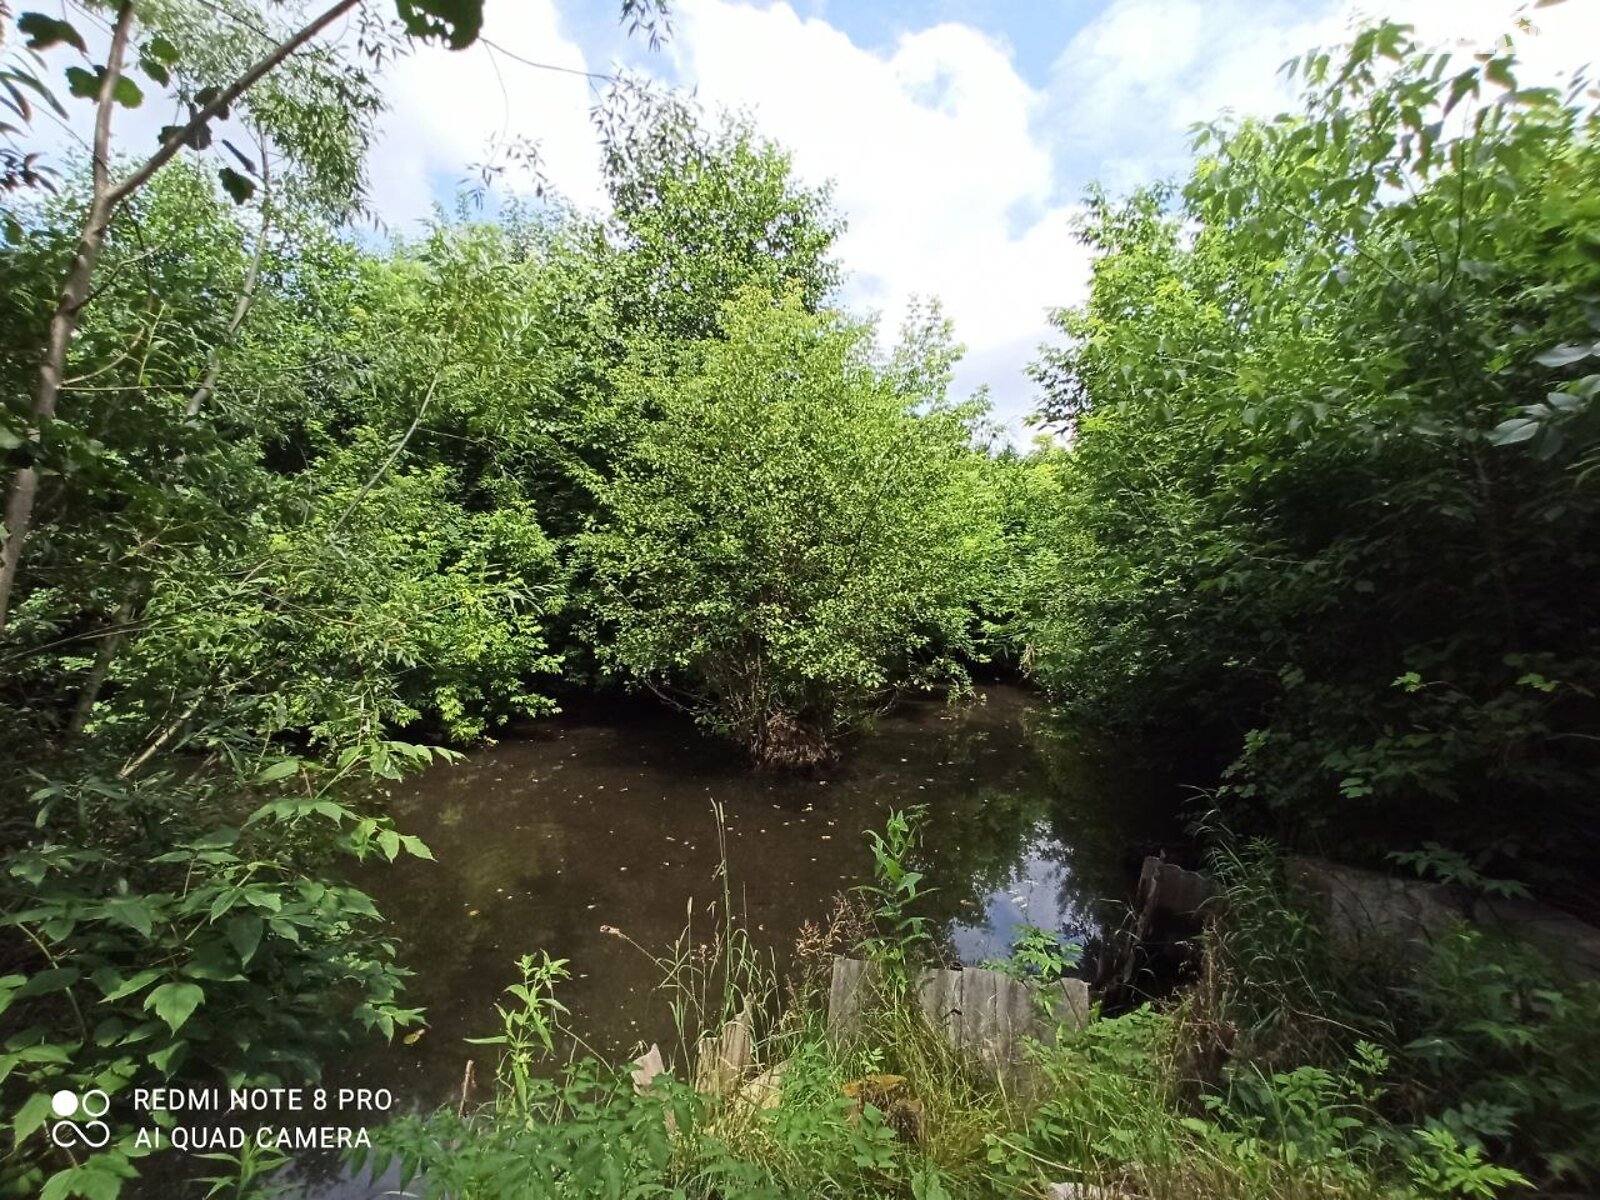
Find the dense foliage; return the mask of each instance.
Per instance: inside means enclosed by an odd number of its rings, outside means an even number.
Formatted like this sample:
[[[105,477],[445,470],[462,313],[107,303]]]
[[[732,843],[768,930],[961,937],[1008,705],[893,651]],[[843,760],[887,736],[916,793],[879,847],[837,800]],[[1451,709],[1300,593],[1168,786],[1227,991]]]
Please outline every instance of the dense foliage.
[[[871,362],[870,329],[803,311],[798,299],[745,291],[724,310],[722,338],[665,348],[653,340],[637,345],[617,376],[617,403],[653,415],[600,492],[605,523],[585,541],[605,657],[664,692],[708,710],[708,720],[747,744],[758,761],[802,765],[826,755],[833,739],[901,686],[950,682],[963,676],[962,660],[975,656],[973,599],[981,593],[986,560],[999,540],[984,473],[962,413],[947,406],[938,362],[895,374]],[[903,350],[898,366],[926,347]]]
[[[742,1083],[706,1089],[687,1055],[644,1081],[578,1053],[553,1070],[566,1051],[559,993],[566,963],[527,958],[499,1013],[504,1032],[482,1041],[502,1048],[497,1089],[481,1107],[395,1122],[381,1137],[378,1159],[427,1197],[615,1194],[626,1186],[690,1198],[877,1196],[1008,1198],[1068,1186],[1149,1197],[1363,1197],[1418,1200],[1493,1196],[1537,1185],[1589,1187],[1596,1169],[1594,1055],[1600,984],[1569,981],[1540,953],[1458,928],[1440,942],[1414,987],[1373,987],[1382,968],[1343,953],[1285,893],[1275,856],[1265,843],[1220,851],[1213,864],[1225,886],[1228,906],[1204,936],[1210,967],[1203,985],[1177,1003],[1055,1024],[1024,1044],[1009,1087],[953,1050],[927,1023],[905,978],[928,957],[928,926],[918,911],[921,813],[891,813],[883,834],[870,833],[876,877],[824,930],[816,929],[783,1009],[759,1027]],[[776,987],[747,957],[748,931],[728,922],[707,952],[730,971],[669,972],[662,986],[680,1008],[727,1017]],[[1073,954],[1042,931],[1024,928],[1001,968],[1051,1010],[1050,988]],[[852,1031],[828,1023],[829,965],[834,951],[871,959],[884,986],[866,991]],[[1368,987],[1365,1004],[1350,1003],[1349,973]],[[1530,1019],[1522,1002],[1537,992],[1542,1010]]]
[[[872,329],[828,308],[840,270],[829,254],[840,225],[823,191],[794,180],[787,156],[741,120],[704,125],[692,107],[635,85],[621,86],[598,113],[613,210],[597,218],[548,202],[477,222],[466,207],[416,239],[375,246],[335,224],[359,204],[360,161],[377,92],[340,54],[307,51],[255,89],[234,114],[261,140],[247,177],[174,155],[109,203],[137,164],[64,171],[59,186],[7,193],[0,278],[6,396],[0,431],[11,492],[6,615],[0,647],[0,712],[12,768],[0,781],[0,996],[3,1096],[21,1151],[0,1166],[7,1193],[111,1195],[135,1170],[128,1138],[76,1163],[44,1137],[52,1089],[120,1091],[135,1081],[306,1079],[331,1041],[408,1024],[394,950],[367,895],[343,882],[342,860],[429,853],[382,815],[372,788],[518,718],[550,713],[563,686],[679,686],[759,760],[817,757],[897,689],[958,684],[978,647],[981,570],[996,537],[970,411],[944,399],[949,339],[937,322],[882,359]],[[248,68],[255,35],[212,36],[210,7],[172,4],[119,12],[144,74],[188,98]],[[73,50],[71,31],[30,19],[40,49]],[[771,679],[752,695],[727,682],[748,669]],[[106,114],[129,98],[80,92]],[[61,376],[41,389],[59,349]]]
[[[74,1159],[42,1135],[53,1088],[311,1078],[329,1041],[416,1021],[373,901],[345,881],[349,862],[430,854],[383,812],[382,785],[583,690],[643,689],[686,709],[758,764],[805,768],[835,754],[873,713],[913,690],[961,696],[979,665],[1029,672],[1082,720],[1184,726],[1219,763],[1215,795],[1237,828],[1582,904],[1595,848],[1597,394],[1600,390],[1600,117],[1587,94],[1519,88],[1507,48],[1464,64],[1421,51],[1393,24],[1298,62],[1303,112],[1204,130],[1188,184],[1089,200],[1082,234],[1096,252],[1092,294],[1037,365],[1045,421],[1062,436],[1024,453],[992,445],[981,402],[948,395],[957,346],[936,308],[915,311],[896,345],[839,306],[841,216],[756,129],[623,79],[596,111],[610,210],[504,203],[489,221],[464,205],[413,238],[352,237],[382,66],[413,39],[471,42],[482,18],[474,0],[401,0],[398,27],[364,17],[354,46],[316,40],[355,0],[314,7],[163,2],[73,5],[108,26],[100,63],[71,21],[25,12],[1,70],[0,443],[7,500],[0,578],[0,719],[11,769],[0,775],[0,1091],[18,1149],[0,1162],[0,1194],[111,1197],[137,1170],[129,1140]],[[1044,1092],[1025,1103],[977,1084],[902,1011],[884,1015],[880,1047],[842,1055],[800,1005],[779,1115],[737,1124],[686,1090],[641,1098],[594,1063],[553,1082],[531,1066],[557,964],[526,959],[522,1012],[507,1009],[501,1100],[482,1118],[401,1123],[394,1148],[442,1188],[613,1187],[621,1176],[704,1195],[1032,1188],[1063,1164],[1084,1180],[1200,1193],[1485,1195],[1527,1179],[1595,1186],[1594,985],[1526,986],[1550,964],[1457,929],[1421,973],[1360,990],[1278,891],[1267,852],[1230,880],[1231,925],[1212,933],[1210,988],[1178,1011],[1133,1013],[1040,1053]],[[927,945],[908,822],[878,841],[868,951],[902,968]],[[910,1152],[876,1107],[839,1102],[848,1076],[900,1066],[948,1142]],[[65,113],[56,91],[97,115],[91,155],[54,173],[20,142],[24,93]],[[147,89],[191,115],[143,153],[111,132]],[[1008,970],[1059,974],[1067,963],[1050,931],[1035,931]],[[656,37],[659,3],[624,0],[623,17]],[[256,143],[212,140],[228,116]]]
[[[1551,882],[1593,852],[1591,809],[1600,771],[1595,742],[1596,634],[1595,350],[1600,327],[1600,118],[1578,96],[1518,87],[1509,50],[1467,64],[1417,50],[1398,26],[1366,31],[1343,60],[1320,52],[1298,62],[1308,99],[1301,114],[1205,129],[1188,185],[1091,202],[1083,234],[1099,252],[1089,304],[1057,317],[1069,340],[1039,363],[1047,419],[1071,429],[1071,451],[1059,457],[1059,532],[1046,558],[1036,637],[1041,673],[1077,711],[1102,719],[1198,724],[1230,756],[1227,795],[1291,836],[1374,853],[1439,836],[1468,856],[1499,856],[1492,872]]]

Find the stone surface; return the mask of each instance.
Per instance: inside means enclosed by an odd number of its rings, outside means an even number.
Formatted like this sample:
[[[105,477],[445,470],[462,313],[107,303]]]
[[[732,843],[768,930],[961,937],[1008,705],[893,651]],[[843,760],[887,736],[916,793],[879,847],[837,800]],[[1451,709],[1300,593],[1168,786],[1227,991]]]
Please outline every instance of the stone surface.
[[[846,1040],[853,1037],[859,1025],[862,1012],[871,999],[877,986],[878,973],[876,965],[864,960],[837,956],[832,959],[827,1017],[827,1027],[830,1036],[838,1040]]]
[[[788,1068],[788,1061],[773,1065],[740,1086],[737,1095],[740,1101],[758,1110],[777,1107],[781,1099],[783,1077]]]
[[[642,1094],[648,1090],[652,1081],[658,1076],[665,1073],[664,1061],[658,1044],[653,1043],[647,1051],[631,1064],[631,1074],[635,1092]]]
[[[1118,1189],[1094,1184],[1071,1182],[1049,1184],[1046,1189],[1047,1200],[1126,1200],[1127,1193]]]
[[[1415,963],[1426,957],[1432,944],[1456,921],[1467,915],[1466,898],[1456,889],[1440,884],[1404,879],[1307,857],[1291,856],[1284,859],[1285,874],[1291,890],[1311,911],[1336,946],[1347,951],[1373,954],[1392,953],[1405,963]]]
[[[1159,912],[1182,916],[1204,915],[1219,907],[1222,891],[1220,884],[1210,877],[1181,867],[1156,856],[1147,856],[1143,861],[1138,888],[1138,901],[1135,907],[1141,912]]]
[[[1600,978],[1600,929],[1568,913],[1531,900],[1481,897],[1472,906],[1472,919],[1482,927],[1534,945],[1562,961],[1575,973],[1584,978]]]
[[[748,1007],[718,1032],[701,1037],[697,1045],[695,1087],[701,1093],[714,1096],[728,1095],[749,1068],[753,1059],[753,1015]]]
[[[932,1026],[943,1033],[950,1046],[973,1055],[996,1073],[1003,1072],[1015,1057],[1018,1044],[1024,1037],[1043,1035],[1031,990],[1025,985],[998,972],[981,969],[926,971],[918,979],[918,997],[922,1010]]]

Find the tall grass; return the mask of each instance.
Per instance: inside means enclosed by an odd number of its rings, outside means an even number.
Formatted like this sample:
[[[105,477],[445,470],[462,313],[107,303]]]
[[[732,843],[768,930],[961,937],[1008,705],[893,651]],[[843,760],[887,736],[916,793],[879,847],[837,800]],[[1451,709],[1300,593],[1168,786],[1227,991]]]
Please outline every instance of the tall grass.
[[[1396,1035],[1405,1001],[1398,991],[1374,1009],[1369,979],[1352,994],[1315,923],[1289,905],[1271,847],[1258,843],[1218,850],[1212,863],[1227,886],[1226,915],[1205,933],[1203,981],[1182,997],[1028,1043],[1028,1069],[1007,1085],[953,1048],[923,1017],[910,982],[931,937],[914,910],[922,879],[913,868],[919,815],[898,812],[872,841],[876,880],[806,931],[784,987],[772,956],[758,951],[735,902],[718,812],[721,902],[702,916],[690,910],[683,935],[664,953],[651,953],[678,1030],[669,1070],[637,1091],[626,1070],[579,1056],[552,1079],[532,1070],[530,1056],[557,1054],[563,1012],[550,995],[560,965],[539,961],[502,1011],[500,1094],[476,1113],[397,1123],[382,1140],[430,1197],[669,1196],[706,1200],[740,1197],[940,1198],[1045,1196],[1049,1184],[1076,1184],[1079,1197],[1236,1197],[1240,1200],[1490,1197],[1522,1186],[1518,1172],[1490,1161],[1488,1141],[1415,1109],[1414,1068]],[[871,955],[886,982],[845,1039],[830,1035],[826,1010],[827,965],[839,950]],[[753,1012],[753,1051],[741,1078],[713,1095],[694,1090],[696,1046]]]

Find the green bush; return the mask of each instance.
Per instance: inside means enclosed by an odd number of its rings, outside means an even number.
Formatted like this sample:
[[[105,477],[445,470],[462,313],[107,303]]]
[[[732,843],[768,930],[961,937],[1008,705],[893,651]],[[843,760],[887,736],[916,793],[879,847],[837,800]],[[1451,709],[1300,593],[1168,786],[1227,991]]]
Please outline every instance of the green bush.
[[[1203,129],[1186,186],[1090,200],[1081,236],[1097,253],[1089,302],[1056,318],[1068,341],[1039,362],[1044,418],[1074,432],[1060,460],[1055,546],[1038,561],[1052,582],[1035,594],[1038,671],[1069,707],[1088,718],[1196,726],[1233,763],[1225,795],[1236,820],[1265,820],[1282,836],[1376,856],[1449,829],[1455,850],[1499,853],[1503,873],[1552,885],[1593,858],[1592,804],[1600,774],[1593,729],[1600,663],[1593,652],[1597,435],[1594,360],[1600,325],[1599,117],[1585,96],[1519,87],[1510,49],[1463,61],[1420,50],[1399,25],[1365,29],[1346,52],[1312,52],[1291,65],[1307,92],[1300,112]]]

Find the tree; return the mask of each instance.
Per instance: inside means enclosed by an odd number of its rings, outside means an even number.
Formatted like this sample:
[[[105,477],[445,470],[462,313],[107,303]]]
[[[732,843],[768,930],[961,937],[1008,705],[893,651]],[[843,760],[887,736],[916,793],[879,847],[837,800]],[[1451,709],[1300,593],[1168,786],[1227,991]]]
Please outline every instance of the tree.
[[[793,292],[808,311],[818,311],[840,282],[839,267],[830,254],[844,224],[832,209],[829,187],[809,188],[793,178],[790,155],[775,143],[761,138],[747,118],[724,115],[715,129],[708,129],[686,101],[634,84],[622,84],[600,116],[607,189],[612,200],[614,240],[620,247],[612,303],[624,329],[648,328],[665,337],[693,340],[715,333],[725,304],[746,288],[761,288],[776,296]]]
[[[805,765],[829,755],[838,736],[900,689],[963,681],[962,656],[976,653],[970,596],[997,539],[996,517],[984,477],[985,459],[971,447],[966,411],[943,404],[940,370],[899,375],[876,368],[869,357],[871,330],[830,313],[812,314],[794,292],[777,301],[764,292],[747,291],[723,309],[721,335],[678,348],[642,338],[615,380],[621,401],[658,413],[619,460],[616,478],[601,486],[603,522],[583,540],[584,560],[594,573],[594,605],[603,660],[697,712],[708,725],[740,741],[762,764]],[[938,389],[907,392],[895,384],[916,377]]]
[[[1227,778],[1234,815],[1307,839],[1336,836],[1373,854],[1448,827],[1459,850],[1501,858],[1490,874],[1538,874],[1550,886],[1583,860],[1600,764],[1589,736],[1600,669],[1594,643],[1594,481],[1596,310],[1600,120],[1581,95],[1520,87],[1505,47],[1465,65],[1415,47],[1402,27],[1384,23],[1363,32],[1344,55],[1315,52],[1295,64],[1308,89],[1302,113],[1211,128],[1199,135],[1200,158],[1180,198],[1162,190],[1091,204],[1085,235],[1100,252],[1088,306],[1057,318],[1070,341],[1040,362],[1046,417],[1076,431],[1064,461],[1058,590],[1040,601],[1039,641],[1045,675],[1084,715],[1198,723],[1238,757]],[[1545,864],[1521,861],[1535,843],[1548,853]]]
[[[396,51],[392,34],[357,0],[338,0],[319,10],[296,9],[291,20],[275,19],[251,3],[233,7],[120,0],[114,7],[105,62],[65,68],[69,93],[93,100],[95,115],[90,153],[92,185],[75,252],[64,274],[49,325],[26,423],[8,438],[17,459],[7,493],[0,544],[0,637],[4,634],[43,470],[53,468],[48,430],[55,418],[72,341],[86,306],[109,225],[121,207],[184,149],[206,150],[213,145],[215,124],[239,105],[248,124],[307,173],[313,191],[341,213],[358,207],[361,158],[379,102],[366,72],[353,64],[338,44],[316,42],[338,19],[361,13],[361,51],[376,66]],[[190,113],[186,122],[163,128],[157,149],[127,170],[117,171],[111,137],[116,109],[140,105],[146,85],[164,89]],[[478,39],[484,0],[395,0],[405,35],[462,49]],[[87,56],[86,40],[71,21],[27,11],[16,22],[33,52],[64,46]],[[267,157],[255,162],[226,139],[217,139],[232,158],[218,173],[224,188],[241,204],[253,194]],[[666,21],[665,0],[621,0],[622,19],[656,43]],[[43,91],[35,71],[12,71],[4,78],[14,109],[26,85]],[[7,179],[37,177],[28,156],[6,158]],[[103,6],[84,0],[86,14]]]

